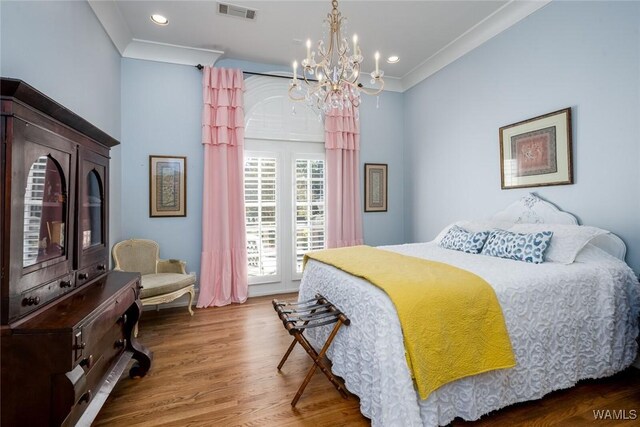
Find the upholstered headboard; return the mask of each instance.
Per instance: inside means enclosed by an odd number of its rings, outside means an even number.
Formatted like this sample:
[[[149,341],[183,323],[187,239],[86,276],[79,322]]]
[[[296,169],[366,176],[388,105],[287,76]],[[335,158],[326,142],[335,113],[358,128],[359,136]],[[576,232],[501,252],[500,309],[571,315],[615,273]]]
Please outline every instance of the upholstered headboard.
[[[562,211],[557,207],[534,194],[530,193],[519,200],[513,203],[503,210],[493,215],[492,220],[516,223],[567,224],[571,224],[578,225],[579,223],[575,216],[567,212]],[[620,259],[624,260],[626,253],[626,246],[622,240],[613,233],[609,232],[593,239],[590,243],[595,246]]]

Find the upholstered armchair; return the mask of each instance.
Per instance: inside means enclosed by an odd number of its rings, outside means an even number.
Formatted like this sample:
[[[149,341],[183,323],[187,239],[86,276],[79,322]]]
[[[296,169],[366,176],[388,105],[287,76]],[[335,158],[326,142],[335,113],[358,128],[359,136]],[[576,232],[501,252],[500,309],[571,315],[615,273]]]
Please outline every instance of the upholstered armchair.
[[[133,272],[140,272],[142,281],[141,299],[142,305],[156,305],[170,302],[186,294],[190,295],[188,308],[190,315],[194,314],[191,307],[195,293],[195,274],[186,274],[186,263],[180,260],[172,259],[165,260],[159,259],[159,245],[155,241],[143,239],[129,239],[113,245],[112,254],[115,264],[114,270]]]

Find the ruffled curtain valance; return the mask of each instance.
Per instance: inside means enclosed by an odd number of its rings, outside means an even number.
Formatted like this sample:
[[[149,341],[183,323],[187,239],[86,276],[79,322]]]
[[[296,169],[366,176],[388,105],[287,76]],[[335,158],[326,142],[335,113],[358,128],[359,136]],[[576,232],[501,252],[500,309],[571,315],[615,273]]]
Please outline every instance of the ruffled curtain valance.
[[[325,148],[330,149],[336,149],[359,150],[359,136],[360,134],[359,121],[355,116],[353,108],[345,108],[342,110],[338,109],[334,109],[325,115]]]
[[[228,69],[205,67],[203,71],[203,100],[204,104],[202,121],[203,133],[203,143],[212,145],[225,144],[233,146],[243,145],[244,137],[244,118],[243,103],[244,81],[242,71]]]

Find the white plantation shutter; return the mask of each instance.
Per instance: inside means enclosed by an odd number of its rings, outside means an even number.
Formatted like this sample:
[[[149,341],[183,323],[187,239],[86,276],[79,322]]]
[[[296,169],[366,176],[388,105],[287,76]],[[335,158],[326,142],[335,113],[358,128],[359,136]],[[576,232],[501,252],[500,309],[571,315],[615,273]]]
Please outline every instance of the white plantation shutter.
[[[295,239],[296,273],[302,273],[302,267],[303,257],[306,252],[323,249],[325,245],[325,161],[320,159],[296,158],[294,175],[295,185],[294,205]]]
[[[325,157],[323,144],[276,141],[265,141],[247,140],[249,147],[245,147],[244,159],[245,218],[248,259],[248,274],[253,296],[277,292],[297,290],[302,276],[302,264],[305,252],[324,249],[325,245],[326,226],[325,215]]]
[[[278,275],[278,242],[277,235],[278,231],[277,210],[277,170],[278,162],[275,156],[246,156],[245,161],[245,211],[248,255],[248,277],[269,277]]]

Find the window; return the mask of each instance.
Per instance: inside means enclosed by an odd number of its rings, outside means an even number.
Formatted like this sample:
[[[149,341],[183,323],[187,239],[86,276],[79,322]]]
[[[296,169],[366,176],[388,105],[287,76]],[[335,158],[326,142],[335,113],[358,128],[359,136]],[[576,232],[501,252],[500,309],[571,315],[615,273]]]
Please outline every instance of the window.
[[[248,277],[276,278],[278,274],[277,201],[277,168],[278,162],[277,158],[268,155],[260,156],[254,155],[245,157],[245,180],[244,184],[245,194],[245,212],[248,258]]]
[[[323,249],[325,245],[325,195],[324,172],[324,160],[301,159],[297,158],[295,162],[295,238],[296,260],[296,273],[301,274],[303,266],[303,257],[306,252]]]
[[[248,254],[248,267],[249,283],[253,285],[269,285],[270,291],[295,290],[302,275],[302,263],[305,252],[323,249],[325,245],[325,173],[324,148],[322,144],[281,141],[250,141],[246,143],[244,167],[245,179],[245,218]]]

